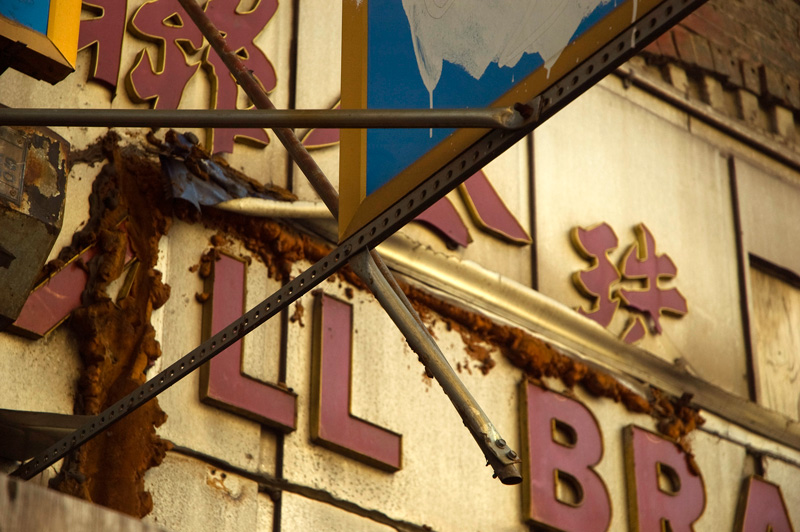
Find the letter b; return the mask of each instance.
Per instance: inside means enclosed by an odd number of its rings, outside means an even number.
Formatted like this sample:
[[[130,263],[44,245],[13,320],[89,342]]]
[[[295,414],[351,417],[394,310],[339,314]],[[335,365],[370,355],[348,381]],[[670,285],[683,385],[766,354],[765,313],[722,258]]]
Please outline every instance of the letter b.
[[[603,532],[608,529],[611,517],[611,507],[608,492],[602,480],[592,468],[601,461],[603,453],[602,435],[596,419],[584,405],[563,395],[544,390],[528,382],[522,382],[523,454],[526,474],[523,489],[524,514],[527,520],[555,531],[572,532]]]

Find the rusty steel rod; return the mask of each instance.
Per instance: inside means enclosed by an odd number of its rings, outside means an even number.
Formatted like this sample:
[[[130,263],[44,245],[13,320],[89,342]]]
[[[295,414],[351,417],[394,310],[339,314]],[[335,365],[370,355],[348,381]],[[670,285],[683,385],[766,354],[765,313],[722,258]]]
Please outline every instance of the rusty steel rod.
[[[289,110],[267,109],[237,110],[207,110],[191,109],[169,110],[143,109],[78,109],[50,108],[0,108],[0,125],[13,126],[114,127],[227,127],[300,128],[336,128],[340,129],[357,128],[477,128],[513,130],[522,127],[524,120],[521,115],[512,108],[460,109],[369,109],[347,110]]]

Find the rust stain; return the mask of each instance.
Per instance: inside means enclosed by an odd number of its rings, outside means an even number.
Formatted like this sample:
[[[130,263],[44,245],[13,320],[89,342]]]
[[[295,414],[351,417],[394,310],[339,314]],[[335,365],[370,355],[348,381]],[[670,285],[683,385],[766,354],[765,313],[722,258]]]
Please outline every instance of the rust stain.
[[[107,135],[102,137],[82,150],[75,150],[70,152],[70,165],[73,166],[78,163],[86,164],[92,166],[107,159],[107,154],[112,152],[117,141],[114,135]]]
[[[487,343],[497,347],[508,360],[523,371],[530,378],[536,381],[544,377],[560,379],[570,390],[579,384],[593,396],[607,398],[620,403],[631,412],[648,414],[657,420],[657,428],[663,434],[671,438],[686,454],[690,470],[698,471],[686,436],[705,422],[697,409],[691,406],[691,396],[686,394],[677,399],[651,386],[651,399],[644,398],[623,385],[612,376],[562,354],[547,343],[517,328],[496,324],[484,316],[448,303],[420,289],[401,283],[406,294],[425,322],[430,322],[435,313],[462,336],[467,354],[479,363],[479,367],[485,375],[495,364],[490,359],[490,352],[482,344]],[[459,364],[463,369],[467,364]]]
[[[226,242],[225,236],[221,233],[217,233],[211,237],[211,242],[212,246],[217,247],[224,246]]]
[[[28,151],[25,163],[26,172],[25,177],[27,178],[25,182],[25,186],[39,186],[42,176],[46,176],[50,172],[49,161],[42,157],[40,151],[32,147]]]
[[[87,265],[90,280],[82,296],[83,306],[75,310],[69,324],[77,341],[84,368],[78,383],[75,410],[77,414],[97,414],[145,382],[145,371],[161,354],[150,319],[151,312],[165,303],[169,296],[169,287],[161,282],[161,274],[155,268],[158,240],[167,232],[170,222],[169,205],[164,202],[159,168],[138,149],[118,147],[116,134],[110,133],[101,142],[103,154],[110,162],[103,167],[94,184],[90,200],[90,220],[49,268],[55,268],[88,244],[97,241],[99,253]],[[162,462],[169,445],[156,435],[155,428],[167,420],[156,399],[152,400],[68,456],[60,473],[50,484],[56,489],[141,518],[152,510],[152,497],[144,489],[144,472]],[[125,256],[126,236],[117,226],[125,217],[131,246],[141,265],[135,274],[129,294],[115,303],[106,293],[106,286],[122,274]]]
[[[651,387],[651,393],[653,397],[653,408],[659,421],[657,427],[659,431],[674,440],[678,446],[685,454],[689,471],[696,476],[700,476],[700,470],[694,459],[694,454],[686,437],[690,433],[696,428],[705,423],[705,419],[690,405],[692,394],[683,394],[680,398],[674,399],[656,388]]]
[[[292,323],[297,322],[300,327],[304,327],[303,316],[304,318],[305,309],[300,300],[295,303],[295,310],[293,314],[289,319]]]
[[[233,501],[237,501],[242,498],[243,492],[240,484],[236,481],[235,477],[231,477],[230,481],[228,480],[228,476],[224,471],[220,471],[216,469],[211,469],[208,473],[206,480],[206,484],[213,489],[218,491],[224,496],[231,499]]]
[[[424,369],[422,373],[422,381],[426,386],[425,392],[426,391],[427,393],[432,386],[433,380],[433,375],[426,369]]]
[[[191,271],[193,267],[197,272],[201,279],[206,279],[211,276],[213,264],[221,258],[219,252],[216,248],[212,248],[201,255],[199,265],[196,267],[192,266]]]
[[[459,333],[465,346],[465,350],[469,357],[478,363],[474,366],[480,370],[482,374],[487,375],[496,364],[491,355],[495,348],[491,346],[487,346],[485,340],[471,331],[464,328],[458,328],[457,332]],[[469,364],[465,362],[464,366],[471,375]]]

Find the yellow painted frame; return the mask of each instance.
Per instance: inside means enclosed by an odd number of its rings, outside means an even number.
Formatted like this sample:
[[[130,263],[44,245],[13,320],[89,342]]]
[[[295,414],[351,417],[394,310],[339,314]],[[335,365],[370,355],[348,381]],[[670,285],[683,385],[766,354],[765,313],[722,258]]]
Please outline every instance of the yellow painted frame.
[[[50,0],[50,7],[47,36],[74,70],[77,58],[79,31],[80,26],[81,0]]]

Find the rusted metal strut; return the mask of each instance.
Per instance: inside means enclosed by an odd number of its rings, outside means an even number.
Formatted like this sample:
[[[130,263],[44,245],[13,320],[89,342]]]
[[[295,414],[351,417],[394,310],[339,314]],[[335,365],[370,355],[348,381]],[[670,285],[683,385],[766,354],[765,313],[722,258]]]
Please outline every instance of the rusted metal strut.
[[[420,361],[442,387],[487,458],[487,464],[492,466],[496,476],[505,484],[516,484],[522,481],[517,465],[520,461],[516,452],[510,449],[490,421],[477,402],[459,378],[402,292],[394,289],[389,280],[388,271],[378,267],[373,258],[375,253],[360,252],[350,260],[350,266],[367,285],[387,313],[405,336],[412,350],[418,354]]]

